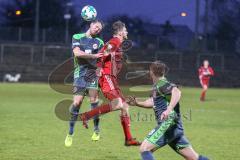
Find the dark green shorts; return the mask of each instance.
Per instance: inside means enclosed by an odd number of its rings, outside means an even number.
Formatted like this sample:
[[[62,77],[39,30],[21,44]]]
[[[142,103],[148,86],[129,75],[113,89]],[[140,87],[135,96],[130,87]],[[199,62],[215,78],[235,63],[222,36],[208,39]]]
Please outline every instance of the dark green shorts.
[[[94,79],[90,82],[88,82],[83,78],[85,77],[79,77],[74,79],[73,88],[73,94],[76,95],[84,95],[82,96],[86,95],[87,91],[90,89],[98,90],[98,79]]]
[[[164,121],[149,133],[145,140],[155,145],[159,148],[164,146],[167,145],[167,144],[177,152],[182,149],[190,146],[189,142],[184,135],[184,133],[181,122],[178,122],[177,118],[176,120],[176,113],[173,111],[172,111],[167,119]]]

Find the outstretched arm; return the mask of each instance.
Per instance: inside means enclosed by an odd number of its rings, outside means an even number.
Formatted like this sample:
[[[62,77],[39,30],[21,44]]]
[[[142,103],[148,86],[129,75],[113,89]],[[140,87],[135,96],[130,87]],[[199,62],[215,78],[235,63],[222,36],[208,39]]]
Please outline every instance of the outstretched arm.
[[[144,101],[140,101],[136,98],[131,96],[132,97],[127,97],[126,100],[127,103],[132,106],[135,106],[143,108],[152,108],[154,104],[153,101],[152,97],[151,97],[148,99]]]
[[[214,76],[214,71],[210,66],[209,70],[209,74],[210,76]]]
[[[199,68],[198,71],[199,78],[201,81],[202,76],[203,78],[203,73],[201,68]]]

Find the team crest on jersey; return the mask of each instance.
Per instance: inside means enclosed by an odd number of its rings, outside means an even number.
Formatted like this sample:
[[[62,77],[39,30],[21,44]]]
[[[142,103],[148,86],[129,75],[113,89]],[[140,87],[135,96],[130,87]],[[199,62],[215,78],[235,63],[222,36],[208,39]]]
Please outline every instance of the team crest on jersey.
[[[81,44],[78,42],[73,43],[74,46],[77,46]]]
[[[98,45],[97,44],[93,44],[93,46],[92,46],[95,51],[98,47]]]
[[[76,93],[78,89],[77,87],[73,87],[73,93]]]

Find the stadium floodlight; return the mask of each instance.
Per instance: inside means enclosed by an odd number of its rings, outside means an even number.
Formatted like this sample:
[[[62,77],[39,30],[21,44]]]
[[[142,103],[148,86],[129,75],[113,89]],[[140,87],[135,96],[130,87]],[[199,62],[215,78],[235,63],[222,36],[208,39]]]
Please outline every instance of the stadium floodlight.
[[[187,15],[187,13],[185,12],[181,12],[181,17],[186,17]]]
[[[16,10],[15,13],[16,16],[20,16],[22,13],[22,11],[20,10]]]
[[[180,17],[187,17],[188,16],[187,12],[181,11],[183,12],[179,12],[169,17],[168,18],[167,20],[169,21],[175,18]]]

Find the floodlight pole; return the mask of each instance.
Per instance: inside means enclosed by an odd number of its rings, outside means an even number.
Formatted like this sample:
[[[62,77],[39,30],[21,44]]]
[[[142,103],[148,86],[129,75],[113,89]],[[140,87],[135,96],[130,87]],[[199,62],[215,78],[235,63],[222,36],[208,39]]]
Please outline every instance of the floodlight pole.
[[[208,31],[209,17],[209,0],[205,0],[205,23],[204,30],[204,34],[207,35]]]
[[[198,0],[196,0],[196,5],[195,12],[196,10],[195,15],[195,38],[197,39],[199,35],[199,13],[200,1]]]
[[[205,0],[205,10],[204,25],[204,37],[205,35],[204,42],[204,49],[207,50],[208,37],[208,33],[209,21],[209,0]]]
[[[71,18],[70,10],[70,6],[71,8],[73,4],[70,0],[67,4],[66,2],[66,8],[67,6],[66,11],[65,15],[64,13],[65,25],[65,43],[68,43],[69,37],[69,22]]]
[[[35,8],[36,6],[35,11],[35,22],[34,37],[34,41],[36,44],[39,40],[39,19],[40,5],[40,0],[36,0],[36,4]]]

